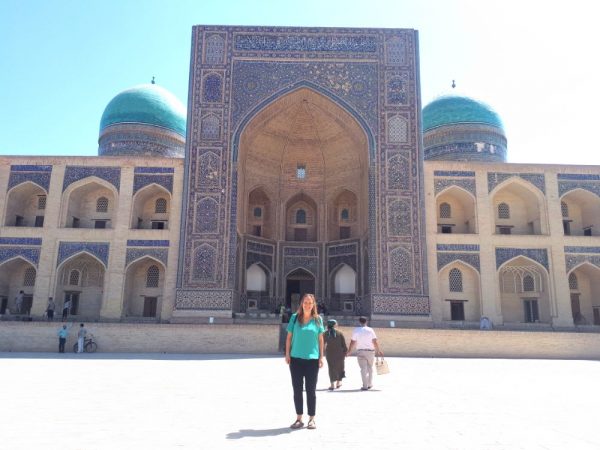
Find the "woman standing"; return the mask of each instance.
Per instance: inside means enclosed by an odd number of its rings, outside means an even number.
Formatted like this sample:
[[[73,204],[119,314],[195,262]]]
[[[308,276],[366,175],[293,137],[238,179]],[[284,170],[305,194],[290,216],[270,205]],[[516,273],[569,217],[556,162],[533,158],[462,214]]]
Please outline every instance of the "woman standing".
[[[344,364],[347,351],[347,346],[343,334],[336,329],[337,321],[333,319],[327,321],[327,331],[324,338],[326,359],[327,359],[330,382],[329,390],[333,390],[341,387],[341,381],[345,376]]]
[[[285,361],[290,367],[294,396],[294,401],[297,419],[291,426],[292,430],[304,427],[302,420],[303,412],[303,384],[306,391],[308,415],[309,419],[307,429],[315,429],[316,395],[316,388],[319,370],[323,364],[323,351],[324,345],[323,336],[324,330],[322,320],[317,311],[316,301],[313,294],[304,294],[300,301],[299,309],[290,319],[287,330]]]

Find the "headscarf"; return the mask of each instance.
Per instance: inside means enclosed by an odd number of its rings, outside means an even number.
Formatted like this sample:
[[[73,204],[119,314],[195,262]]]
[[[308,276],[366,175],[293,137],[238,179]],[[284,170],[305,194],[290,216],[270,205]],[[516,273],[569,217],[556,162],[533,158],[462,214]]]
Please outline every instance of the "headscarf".
[[[336,333],[335,326],[337,323],[338,322],[334,319],[329,319],[327,323],[328,332],[328,336],[332,338],[334,338],[336,337]]]

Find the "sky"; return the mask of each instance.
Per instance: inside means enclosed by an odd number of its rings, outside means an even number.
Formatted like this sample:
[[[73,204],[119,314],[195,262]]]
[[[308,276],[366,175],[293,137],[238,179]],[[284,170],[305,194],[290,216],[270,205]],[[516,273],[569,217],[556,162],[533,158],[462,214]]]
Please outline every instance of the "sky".
[[[599,120],[600,90],[598,86],[600,33],[593,1],[483,0],[304,0],[293,2],[285,0],[0,0],[0,155],[96,155],[99,123],[104,108],[112,98],[124,89],[150,81],[154,75],[157,83],[174,93],[186,105],[192,25],[239,25],[409,28],[418,29],[422,106],[444,94],[466,95],[489,104],[501,116],[508,142],[508,162],[520,163],[587,164],[600,165],[600,152],[595,133]],[[451,90],[452,79],[457,89]]]

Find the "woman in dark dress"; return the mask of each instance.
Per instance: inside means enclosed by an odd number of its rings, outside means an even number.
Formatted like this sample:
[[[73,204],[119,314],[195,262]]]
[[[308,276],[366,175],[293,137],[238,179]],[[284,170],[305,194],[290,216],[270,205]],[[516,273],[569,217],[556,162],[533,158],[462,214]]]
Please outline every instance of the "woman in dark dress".
[[[344,364],[345,357],[347,350],[346,342],[343,334],[336,329],[337,324],[336,320],[331,319],[327,323],[327,330],[324,335],[325,353],[328,366],[330,381],[330,385],[329,390],[333,390],[341,386],[341,380],[345,377]]]

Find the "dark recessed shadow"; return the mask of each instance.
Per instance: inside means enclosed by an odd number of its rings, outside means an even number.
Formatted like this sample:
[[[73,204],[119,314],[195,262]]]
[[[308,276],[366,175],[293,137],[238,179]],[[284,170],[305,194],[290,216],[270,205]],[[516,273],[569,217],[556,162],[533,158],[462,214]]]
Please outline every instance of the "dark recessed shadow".
[[[232,432],[227,434],[226,437],[228,439],[240,439],[248,437],[259,437],[276,436],[290,433],[293,431],[297,431],[285,426],[284,428],[266,429],[261,430],[259,429],[241,429],[237,432]]]

